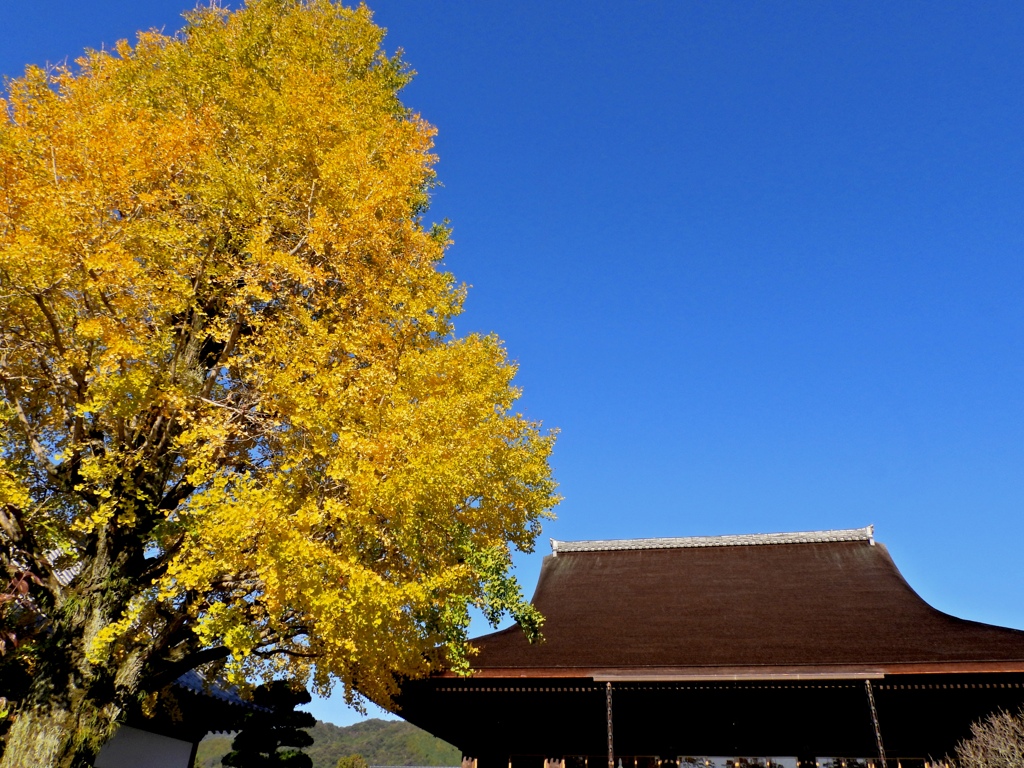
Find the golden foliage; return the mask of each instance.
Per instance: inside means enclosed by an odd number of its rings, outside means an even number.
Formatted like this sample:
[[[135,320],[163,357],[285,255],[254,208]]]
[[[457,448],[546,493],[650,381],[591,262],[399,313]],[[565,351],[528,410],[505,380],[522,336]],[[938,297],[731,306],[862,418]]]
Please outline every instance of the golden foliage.
[[[449,664],[465,668],[467,604],[513,614],[533,629],[539,622],[508,575],[510,547],[528,551],[556,499],[547,461],[553,438],[514,411],[513,367],[496,337],[453,336],[464,292],[440,266],[449,231],[422,224],[433,178],[432,127],[401,105],[397,93],[411,75],[400,60],[381,53],[382,34],[365,8],[346,9],[326,0],[255,0],[236,14],[212,8],[193,11],[179,37],[148,33],[109,52],[90,52],[72,69],[32,70],[10,84],[0,129],[0,321],[3,395],[0,485],[6,564],[26,558],[45,573],[53,606],[102,583],[119,607],[100,627],[85,628],[93,665],[142,654],[152,675],[222,656],[239,679],[281,673],[311,674],[321,692],[335,679],[377,701],[393,694],[395,675],[421,675],[439,661],[434,647],[446,644]],[[54,552],[63,552],[79,573],[69,587],[54,579]]]

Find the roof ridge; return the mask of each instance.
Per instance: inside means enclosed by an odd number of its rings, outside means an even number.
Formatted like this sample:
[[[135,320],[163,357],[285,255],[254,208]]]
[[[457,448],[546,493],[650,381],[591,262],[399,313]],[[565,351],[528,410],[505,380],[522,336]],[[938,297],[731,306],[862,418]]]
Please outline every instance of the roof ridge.
[[[561,541],[551,538],[552,555],[556,555],[560,552],[575,552],[691,548],[782,544],[800,544],[857,541],[866,541],[874,545],[873,524],[863,528],[796,532],[683,537],[575,541]]]

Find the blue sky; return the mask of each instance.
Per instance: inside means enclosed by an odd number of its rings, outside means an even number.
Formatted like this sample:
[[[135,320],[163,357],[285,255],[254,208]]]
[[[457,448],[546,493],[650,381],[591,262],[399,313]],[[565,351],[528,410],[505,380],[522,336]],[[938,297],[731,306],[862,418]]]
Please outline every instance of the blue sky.
[[[519,558],[520,578],[531,591],[550,536],[567,539],[694,535],[858,527],[872,523],[912,585],[934,606],[962,617],[1024,628],[1024,355],[1024,140],[1024,5],[1014,2],[604,2],[501,2],[376,0],[376,17],[418,73],[404,100],[439,128],[440,180],[429,218],[452,220],[455,241],[446,265],[472,289],[458,330],[498,332],[519,364],[523,411],[562,431],[553,461],[565,500],[534,555]],[[149,27],[178,28],[181,0],[0,2],[0,73],[17,76],[25,63],[54,62]],[[320,702],[316,715],[342,724],[353,719],[339,704]]]

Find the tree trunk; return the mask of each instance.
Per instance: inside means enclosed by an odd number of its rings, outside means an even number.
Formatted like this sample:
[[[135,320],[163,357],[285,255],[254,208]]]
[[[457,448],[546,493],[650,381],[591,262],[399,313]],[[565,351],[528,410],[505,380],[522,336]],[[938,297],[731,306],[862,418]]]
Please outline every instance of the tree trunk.
[[[22,709],[7,735],[5,748],[0,768],[89,768],[100,748],[108,740],[114,725],[103,713],[83,697],[75,707],[57,703]]]
[[[88,664],[81,650],[83,644],[80,639],[77,643],[56,643],[59,649],[62,644],[66,655],[61,656],[50,649],[52,656],[34,671],[35,676],[29,694],[18,703],[15,719],[7,733],[0,768],[91,768],[98,752],[113,734],[125,713],[125,702],[130,700],[138,685],[139,669],[133,656],[120,665],[109,664],[99,667]],[[67,653],[67,647],[76,645],[78,652]]]
[[[142,670],[138,653],[119,654],[117,662],[110,658],[100,665],[89,663],[86,651],[99,630],[121,615],[128,601],[126,591],[111,587],[119,581],[110,577],[111,569],[105,546],[99,546],[75,598],[54,606],[55,622],[40,643],[38,664],[33,670],[33,681],[28,695],[18,703],[16,718],[6,736],[0,768],[89,768],[99,750],[109,739],[124,716],[124,708],[137,692]]]

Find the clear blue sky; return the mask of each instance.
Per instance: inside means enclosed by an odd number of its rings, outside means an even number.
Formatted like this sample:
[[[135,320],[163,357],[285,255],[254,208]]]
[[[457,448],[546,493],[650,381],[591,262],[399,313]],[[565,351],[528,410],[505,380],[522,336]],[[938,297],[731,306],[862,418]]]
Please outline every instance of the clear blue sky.
[[[553,461],[565,500],[535,555],[520,559],[520,575],[530,592],[550,536],[567,539],[716,534],[857,527],[872,523],[912,585],[935,607],[966,618],[1024,628],[1024,184],[1024,4],[1017,2],[609,2],[376,0],[370,7],[419,74],[405,100],[439,128],[440,179],[430,218],[450,218],[455,230],[447,266],[472,288],[459,331],[496,331],[519,362],[525,412],[562,431]],[[56,61],[148,27],[178,28],[184,0],[0,1],[0,72],[16,76],[26,62]],[[320,703],[317,716],[341,723],[353,718],[333,703]]]

